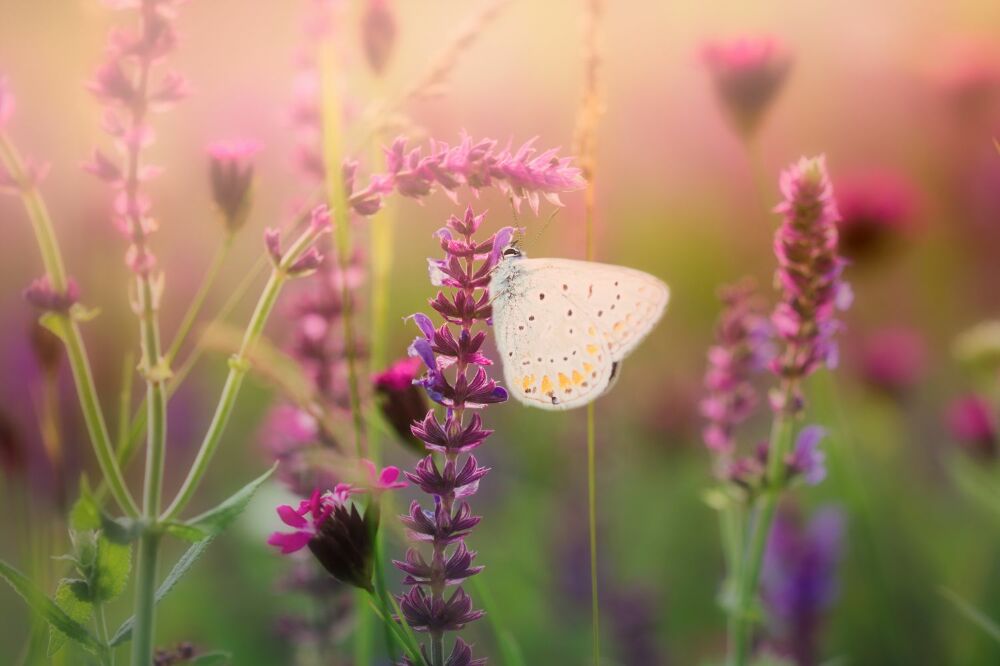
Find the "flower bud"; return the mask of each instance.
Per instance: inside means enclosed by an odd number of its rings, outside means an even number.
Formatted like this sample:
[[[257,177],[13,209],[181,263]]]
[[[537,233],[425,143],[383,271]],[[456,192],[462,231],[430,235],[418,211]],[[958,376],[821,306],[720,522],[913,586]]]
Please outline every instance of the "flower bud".
[[[231,233],[238,231],[245,223],[250,207],[253,172],[252,158],[259,150],[259,146],[256,142],[245,140],[218,142],[210,145],[208,149],[210,160],[210,176],[213,198],[223,217],[226,228]]]

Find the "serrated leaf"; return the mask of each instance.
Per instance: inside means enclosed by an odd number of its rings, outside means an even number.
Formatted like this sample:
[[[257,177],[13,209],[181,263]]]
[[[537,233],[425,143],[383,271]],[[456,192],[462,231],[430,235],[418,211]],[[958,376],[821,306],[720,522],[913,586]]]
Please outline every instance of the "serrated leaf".
[[[98,540],[97,557],[95,562],[91,584],[92,595],[95,602],[102,603],[114,599],[123,592],[127,583],[131,569],[131,546],[127,544],[122,544],[111,541],[102,535]]]
[[[192,545],[180,558],[156,592],[153,604],[157,604],[164,598],[208,547],[215,537],[240,515],[249,503],[257,489],[271,476],[277,467],[276,463],[268,471],[246,485],[236,493],[216,507],[187,522],[184,526],[194,529],[205,531],[209,536]],[[109,642],[112,647],[120,645],[130,640],[135,617],[130,617],[120,626]]]
[[[171,590],[180,579],[209,546],[214,537],[210,537],[191,546],[178,561],[155,593],[154,604],[158,604]],[[109,642],[110,647],[116,647],[130,640],[135,618],[131,617],[120,626]]]
[[[30,608],[51,625],[87,650],[96,653],[101,649],[101,644],[85,627],[71,617],[53,601],[47,597],[22,573],[5,562],[0,561],[0,574],[26,602]]]
[[[170,521],[164,525],[164,530],[169,534],[181,539],[195,543],[211,536],[210,533],[196,526],[180,522]]]
[[[90,600],[89,590],[86,582],[78,579],[63,579],[58,585],[54,598],[55,604],[64,611],[73,620],[85,627],[93,615],[94,607]],[[50,632],[48,651],[48,656],[52,657],[62,648],[67,638],[66,634],[52,625]]]
[[[256,491],[273,473],[277,467],[277,462],[269,470],[246,485],[230,497],[214,508],[186,522],[187,526],[201,530],[206,534],[217,535],[232,523],[246,508]]]
[[[70,525],[73,530],[80,531],[95,530],[101,528],[101,516],[99,508],[89,493],[81,492],[81,496],[74,504],[70,513]]]

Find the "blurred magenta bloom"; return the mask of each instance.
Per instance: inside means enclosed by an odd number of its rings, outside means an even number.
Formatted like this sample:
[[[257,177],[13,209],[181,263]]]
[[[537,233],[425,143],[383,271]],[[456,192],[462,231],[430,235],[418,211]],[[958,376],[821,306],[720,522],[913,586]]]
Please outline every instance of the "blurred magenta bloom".
[[[371,68],[377,75],[381,75],[385,68],[394,49],[397,35],[397,28],[395,14],[388,0],[367,0],[363,15],[361,20],[362,42],[368,63]]]
[[[420,373],[421,358],[407,357],[396,362],[383,372],[376,374],[373,378],[374,389],[380,411],[392,427],[402,443],[409,445],[416,450],[422,450],[419,438],[411,432],[411,424],[415,421],[421,421],[428,412],[429,406],[425,393],[414,383]]]
[[[252,159],[261,150],[258,142],[250,140],[233,140],[211,143],[207,150],[210,160],[210,179],[213,198],[223,217],[227,230],[231,233],[237,231],[245,222],[249,208],[251,187],[253,182],[254,167]]]
[[[15,108],[15,98],[9,87],[7,76],[0,76],[0,131],[2,131],[13,115]]]
[[[749,138],[757,131],[765,114],[783,85],[792,66],[792,57],[785,45],[774,36],[757,37],[743,37],[728,41],[716,41],[705,44],[701,50],[701,57],[710,72],[718,96],[724,109],[741,135]]]
[[[368,479],[368,488],[375,492],[379,492],[387,490],[405,488],[408,483],[396,480],[400,477],[400,470],[394,466],[388,466],[379,471],[374,462],[365,459],[361,461],[367,473]]]
[[[915,230],[915,215],[918,197],[915,187],[901,175],[894,172],[882,170],[859,172],[836,179],[836,200],[840,219],[838,223],[840,238],[840,249],[844,255],[855,261],[872,257],[898,243]]]
[[[329,517],[335,508],[345,503],[355,489],[346,484],[338,484],[333,491],[324,493],[314,490],[310,498],[300,502],[297,508],[287,505],[279,505],[276,510],[281,520],[288,526],[293,528],[293,532],[274,532],[268,540],[268,544],[278,547],[284,555],[300,550],[308,545],[310,541],[318,535],[323,524]]]
[[[77,283],[73,278],[68,278],[65,292],[59,292],[52,285],[47,274],[32,281],[30,285],[24,290],[23,295],[26,301],[38,309],[45,311],[67,312],[79,299],[79,288]]]
[[[914,329],[902,327],[886,327],[865,337],[860,346],[859,371],[863,380],[872,387],[891,396],[900,397],[920,382],[925,373],[927,360],[927,349],[922,335]]]
[[[819,636],[824,612],[830,607],[837,595],[837,569],[843,547],[844,521],[841,511],[835,508],[822,509],[806,524],[795,511],[784,506],[777,514],[766,551],[761,579],[762,595],[772,629],[771,648],[793,659],[798,666],[813,666],[819,662]]]
[[[975,456],[990,459],[996,457],[998,444],[996,417],[988,401],[982,396],[970,393],[953,400],[948,407],[945,416],[946,424],[952,437]]]
[[[786,200],[774,209],[785,217],[775,236],[774,248],[778,263],[777,280],[781,292],[780,299],[771,317],[778,337],[785,342],[784,348],[770,365],[776,374],[793,383],[791,404],[773,404],[776,409],[800,410],[802,397],[797,383],[823,365],[832,368],[838,363],[838,349],[835,336],[842,326],[836,317],[836,311],[848,308],[852,299],[849,286],[841,279],[846,262],[838,254],[838,212],[823,156],[809,159],[803,158],[782,173],[779,185]]]
[[[960,121],[972,121],[982,118],[986,120],[1000,99],[1000,65],[995,48],[988,45],[972,43],[962,43],[952,49],[952,53],[943,58],[944,62],[936,73],[937,84],[946,102],[950,104]]]

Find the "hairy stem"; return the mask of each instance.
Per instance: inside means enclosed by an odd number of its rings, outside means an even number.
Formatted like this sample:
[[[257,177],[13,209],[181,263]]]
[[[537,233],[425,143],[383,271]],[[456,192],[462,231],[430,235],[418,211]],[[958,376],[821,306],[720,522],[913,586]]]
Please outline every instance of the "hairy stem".
[[[749,538],[745,560],[740,568],[735,605],[735,626],[731,636],[735,641],[730,647],[730,663],[734,666],[745,666],[749,658],[754,620],[753,608],[757,594],[757,588],[764,554],[785,479],[784,461],[790,448],[794,431],[794,422],[790,415],[780,412],[775,415],[770,436],[767,471],[767,485],[763,494],[758,501],[756,515]],[[791,394],[786,385],[785,395]]]
[[[53,313],[65,346],[86,427],[103,476],[111,493],[121,510],[130,517],[138,517],[139,509],[128,488],[114,454],[114,449],[97,393],[85,346],[77,323],[69,315]],[[44,201],[35,187],[27,186],[21,191],[21,198],[33,228],[46,272],[53,289],[62,292],[66,290],[68,281],[53,225]],[[26,183],[24,164],[13,145],[4,134],[0,132],[0,161],[17,181]]]

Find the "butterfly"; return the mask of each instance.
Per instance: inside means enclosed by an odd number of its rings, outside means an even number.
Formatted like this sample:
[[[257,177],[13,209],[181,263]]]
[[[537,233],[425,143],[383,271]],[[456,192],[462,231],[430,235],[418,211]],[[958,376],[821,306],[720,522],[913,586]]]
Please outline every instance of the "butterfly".
[[[619,375],[621,362],[646,336],[661,318],[669,299],[669,288],[659,278],[631,268],[592,262],[549,258],[529,259],[514,245],[505,248],[492,274],[489,289],[491,295],[493,326],[508,391],[522,404],[547,410],[567,410],[586,405],[607,391]]]

